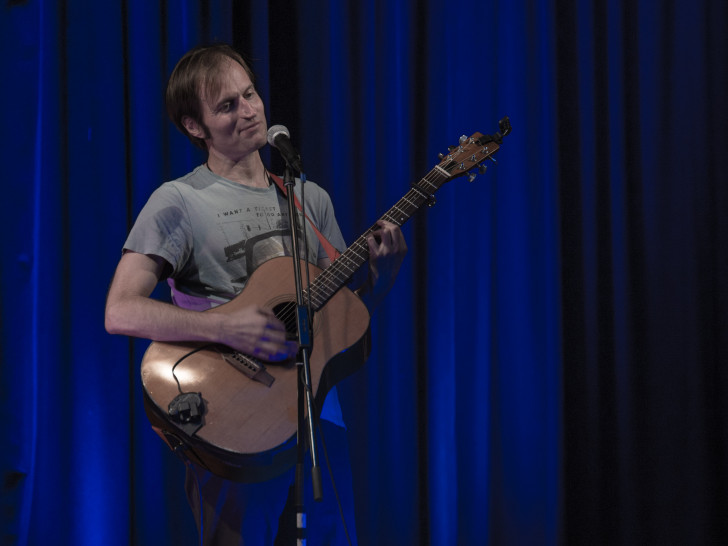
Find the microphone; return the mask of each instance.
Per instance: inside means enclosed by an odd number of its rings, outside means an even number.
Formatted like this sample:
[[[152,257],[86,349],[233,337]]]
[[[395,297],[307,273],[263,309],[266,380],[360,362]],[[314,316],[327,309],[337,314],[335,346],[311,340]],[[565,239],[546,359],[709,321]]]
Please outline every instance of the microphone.
[[[287,128],[282,125],[275,125],[270,127],[267,133],[267,142],[272,146],[278,149],[288,165],[288,166],[301,173],[303,172],[302,160],[300,155],[293,146],[290,140],[290,134]]]

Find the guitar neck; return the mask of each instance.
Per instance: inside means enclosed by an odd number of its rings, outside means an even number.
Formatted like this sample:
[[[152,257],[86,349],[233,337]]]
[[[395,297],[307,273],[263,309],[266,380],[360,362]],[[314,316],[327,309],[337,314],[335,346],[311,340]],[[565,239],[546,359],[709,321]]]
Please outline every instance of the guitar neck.
[[[315,279],[310,288],[312,305],[315,311],[319,309],[343,286],[347,283],[363,264],[369,260],[368,236],[379,228],[376,222],[367,230],[344,252],[326,269]],[[392,207],[380,218],[401,227],[410,219],[415,212],[425,204],[431,202],[431,196],[452,176],[440,167],[436,166],[424,177],[417,183]]]
[[[475,132],[470,138],[462,137],[458,146],[451,147],[448,155],[439,157],[443,160],[418,182],[413,184],[410,190],[379,219],[402,227],[422,205],[433,202],[432,196],[445,183],[453,178],[467,174],[472,169],[491,157],[499,148],[503,137],[511,131],[509,119],[504,117],[499,123],[500,132],[493,135],[484,135]],[[314,311],[321,309],[338,290],[346,284],[364,263],[369,259],[367,237],[379,228],[376,223],[366,231],[343,253],[327,268],[316,277],[310,288],[310,300]]]

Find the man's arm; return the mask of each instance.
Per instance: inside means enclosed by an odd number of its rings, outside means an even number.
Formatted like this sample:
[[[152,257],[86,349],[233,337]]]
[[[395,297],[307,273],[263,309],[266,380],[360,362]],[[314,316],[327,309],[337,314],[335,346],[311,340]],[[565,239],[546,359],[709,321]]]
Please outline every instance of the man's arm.
[[[369,275],[367,281],[355,291],[362,299],[371,313],[378,307],[393,285],[407,251],[407,245],[399,226],[386,221],[379,220],[378,224],[380,229],[373,232],[367,239],[369,250]]]
[[[223,344],[240,351],[267,360],[283,360],[294,356],[297,351],[297,343],[286,340],[285,326],[270,311],[256,306],[249,306],[231,313],[202,313],[183,309],[149,297],[162,275],[167,262],[159,257],[126,251],[119,262],[109,292],[106,305],[105,323],[108,333],[140,337],[158,341],[203,341]]]
[[[368,308],[370,315],[377,308],[392,287],[407,251],[406,241],[399,227],[394,224],[384,221],[379,221],[381,229],[376,231],[367,239],[369,250],[369,274],[367,280],[354,291],[362,300]],[[327,256],[319,260],[317,265],[320,269],[325,269],[332,263]]]

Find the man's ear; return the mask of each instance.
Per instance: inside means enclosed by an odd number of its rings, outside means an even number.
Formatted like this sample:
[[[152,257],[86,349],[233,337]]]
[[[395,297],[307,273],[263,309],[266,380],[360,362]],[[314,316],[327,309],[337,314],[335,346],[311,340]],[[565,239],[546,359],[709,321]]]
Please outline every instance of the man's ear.
[[[189,116],[184,116],[182,119],[182,124],[190,135],[197,138],[204,140],[206,136],[205,132],[201,125],[194,120]]]

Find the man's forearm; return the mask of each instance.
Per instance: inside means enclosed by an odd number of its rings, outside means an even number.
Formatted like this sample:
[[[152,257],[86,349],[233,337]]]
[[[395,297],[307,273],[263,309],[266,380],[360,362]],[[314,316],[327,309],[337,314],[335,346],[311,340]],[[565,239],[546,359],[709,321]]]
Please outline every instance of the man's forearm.
[[[149,339],[156,341],[200,341],[219,342],[221,337],[221,326],[222,316],[214,313],[201,313],[180,308],[168,303],[141,296],[129,296],[121,300],[108,303],[106,308],[105,325],[108,332],[112,334],[118,334]]]

